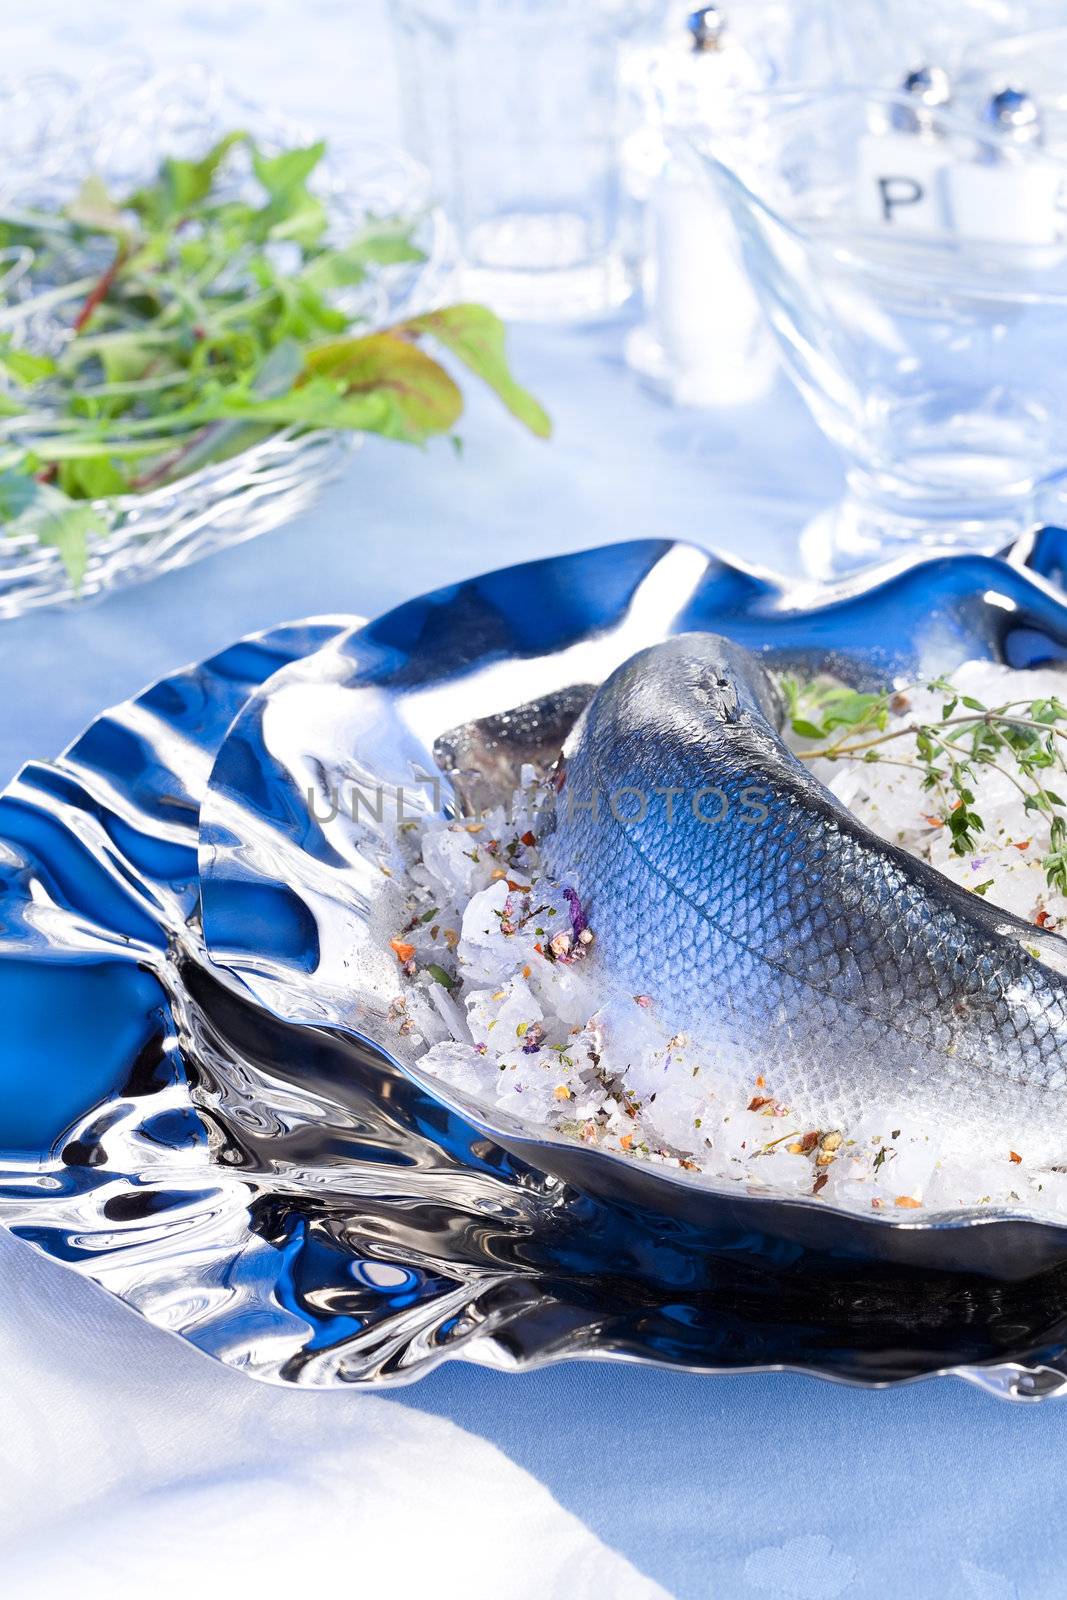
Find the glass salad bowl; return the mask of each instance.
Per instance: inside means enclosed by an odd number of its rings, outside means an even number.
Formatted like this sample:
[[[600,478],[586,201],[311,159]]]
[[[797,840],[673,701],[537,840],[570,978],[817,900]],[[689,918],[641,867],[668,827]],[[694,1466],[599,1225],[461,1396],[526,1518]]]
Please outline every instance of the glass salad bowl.
[[[152,488],[89,502],[106,531],[90,535],[87,568],[76,593],[58,550],[15,528],[0,542],[0,617],[14,616],[32,607],[96,597],[115,587],[139,581],[266,532],[297,514],[345,464],[360,441],[359,434],[318,428],[281,430],[232,456]],[[142,68],[121,66],[85,85],[52,73],[0,87],[3,131],[0,135],[0,215],[66,204],[90,174],[99,175],[120,195],[153,177],[163,155],[199,156],[226,131],[246,128],[267,149],[312,142],[314,133],[245,102],[207,69],[185,67],[147,77]],[[372,329],[438,303],[452,263],[448,231],[440,212],[429,206],[426,173],[402,153],[382,144],[330,138],[326,157],[312,180],[338,242],[354,236],[371,217],[410,217],[422,262],[371,268],[365,282],[345,292],[344,309]],[[15,248],[2,251],[0,331],[32,349],[54,350],[63,330],[47,308],[28,311],[24,305],[36,290],[32,253]]]
[[[6,1014],[0,1065],[0,1222],[42,1251],[100,1283],[162,1327],[257,1378],[316,1386],[405,1381],[457,1356],[512,1371],[577,1356],[645,1361],[711,1372],[789,1367],[851,1382],[884,1383],[951,1371],[997,1394],[1026,1400],[1067,1391],[1067,1227],[1016,1210],[868,1219],[809,1202],[685,1184],[604,1159],[600,1169],[561,1147],[455,1099],[374,1041],[373,989],[346,960],[362,936],[371,859],[308,818],[305,759],[325,781],[358,712],[376,707],[377,725],[361,756],[394,776],[410,759],[503,782],[517,755],[554,736],[618,654],[691,626],[715,627],[796,663],[830,656],[844,674],[881,680],[935,650],[943,667],[970,656],[1022,667],[1067,659],[1067,607],[1057,586],[1067,565],[1067,536],[1051,529],[1006,560],[959,554],[806,593],[689,546],[643,540],[510,568],[415,599],[366,626],[345,616],[294,624],[241,642],[102,715],[58,761],[29,764],[0,800],[0,994]],[[300,696],[317,721],[298,729],[287,712]]]

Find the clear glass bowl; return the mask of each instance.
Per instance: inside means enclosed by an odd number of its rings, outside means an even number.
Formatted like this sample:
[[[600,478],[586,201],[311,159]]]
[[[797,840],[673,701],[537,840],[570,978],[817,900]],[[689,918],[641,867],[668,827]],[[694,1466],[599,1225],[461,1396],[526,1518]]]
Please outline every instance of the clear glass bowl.
[[[709,176],[726,197],[741,235],[748,270],[782,349],[787,366],[819,424],[844,457],[849,490],[845,499],[808,531],[804,552],[817,572],[838,571],[918,547],[997,550],[1032,526],[1040,487],[1067,470],[1067,366],[1063,359],[1063,331],[1067,317],[1067,230],[1062,205],[1067,165],[1041,149],[1007,149],[989,129],[925,107],[917,130],[900,131],[916,114],[913,100],[888,92],[848,89],[813,96],[769,93],[751,98],[743,135],[716,143],[695,136]],[[923,196],[923,220],[897,200]],[[1023,217],[1031,237],[1012,231]],[[891,185],[878,211],[882,183]],[[1042,220],[1048,237],[1035,237]]]
[[[0,87],[0,207],[63,205],[92,171],[121,193],[152,177],[163,154],[196,155],[229,128],[249,128],[268,147],[311,140],[315,131],[266,113],[234,94],[221,79],[206,69],[187,67],[150,76],[134,63],[83,84],[52,73]],[[28,536],[0,538],[0,619],[15,616],[33,607],[91,599],[261,534],[296,515],[347,462],[361,436],[325,430],[285,430],[236,455],[146,492],[94,502],[108,530],[90,544],[88,568],[77,598],[58,552]],[[316,187],[329,208],[332,230],[340,240],[354,234],[370,214],[418,217],[416,237],[426,259],[418,264],[377,269],[343,304],[370,326],[382,326],[440,301],[451,270],[449,231],[441,213],[428,205],[428,178],[420,165],[387,145],[331,138]],[[32,262],[7,251],[3,283],[10,293],[3,326],[35,347],[52,348],[63,332],[46,314],[19,322],[16,298],[33,284]]]

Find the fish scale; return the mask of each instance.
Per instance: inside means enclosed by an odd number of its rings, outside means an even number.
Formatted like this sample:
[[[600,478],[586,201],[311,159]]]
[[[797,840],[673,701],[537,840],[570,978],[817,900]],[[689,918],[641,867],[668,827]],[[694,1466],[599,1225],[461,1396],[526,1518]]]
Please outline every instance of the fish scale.
[[[789,752],[780,735],[781,710],[771,681],[753,655],[714,635],[682,635],[638,654],[613,674],[594,696],[569,739],[542,845],[549,873],[575,884],[596,937],[595,960],[607,993],[650,995],[664,1021],[717,1067],[748,1081],[763,1075],[771,1093],[814,1126],[844,1124],[876,1105],[937,1118],[946,1130],[995,1135],[1046,1159],[1067,1158],[1067,942],[997,909],[867,829]]]

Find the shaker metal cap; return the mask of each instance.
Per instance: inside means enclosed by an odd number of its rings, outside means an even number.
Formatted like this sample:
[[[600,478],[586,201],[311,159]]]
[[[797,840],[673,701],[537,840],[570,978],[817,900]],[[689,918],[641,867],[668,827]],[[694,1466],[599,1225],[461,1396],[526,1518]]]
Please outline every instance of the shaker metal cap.
[[[895,106],[892,115],[892,126],[899,131],[917,133],[929,133],[935,131],[931,113],[948,105],[952,99],[952,86],[948,73],[938,66],[922,65],[907,73],[900,85],[901,93],[907,96],[911,104]]]
[[[691,38],[693,51],[697,53],[711,53],[721,48],[722,38],[727,26],[725,14],[719,6],[711,5],[696,10],[688,16],[686,25]]]
[[[1043,134],[1040,110],[1036,101],[1027,91],[1014,87],[1005,87],[992,96],[983,111],[983,121],[994,129],[998,135],[1016,145],[1034,145],[1042,143]]]
[[[941,67],[923,65],[908,73],[902,82],[901,90],[927,107],[932,108],[948,104],[952,97],[951,83],[947,72]]]

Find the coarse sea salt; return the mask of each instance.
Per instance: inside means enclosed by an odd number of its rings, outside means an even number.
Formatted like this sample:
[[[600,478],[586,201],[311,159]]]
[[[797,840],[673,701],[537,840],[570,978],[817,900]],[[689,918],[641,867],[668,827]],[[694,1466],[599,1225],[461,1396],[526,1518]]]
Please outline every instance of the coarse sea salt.
[[[861,1211],[942,1213],[974,1208],[1015,1208],[1067,1217],[1067,1172],[1031,1165],[1024,1150],[979,1148],[887,1101],[847,1128],[803,1125],[761,1077],[742,1083],[703,1057],[699,1040],[676,1033],[649,995],[611,996],[598,976],[596,934],[583,931],[574,891],[541,875],[537,820],[547,792],[528,768],[514,800],[469,822],[427,817],[407,834],[406,921],[399,937],[413,948],[408,977],[389,1012],[422,1070],[489,1107],[626,1156],[695,1173],[714,1183],[807,1196]],[[1042,862],[1049,847],[1047,818],[1028,810],[1010,777],[983,767],[978,807],[984,825],[973,852],[959,856],[927,790],[913,735],[903,731],[889,763],[813,761],[810,768],[867,826],[1022,919],[1067,932],[1067,897],[1050,889]],[[953,689],[990,705],[1062,695],[1065,676],[1053,670],[1024,672],[976,661],[951,674]],[[945,692],[921,686],[896,701],[891,728],[940,720]]]

